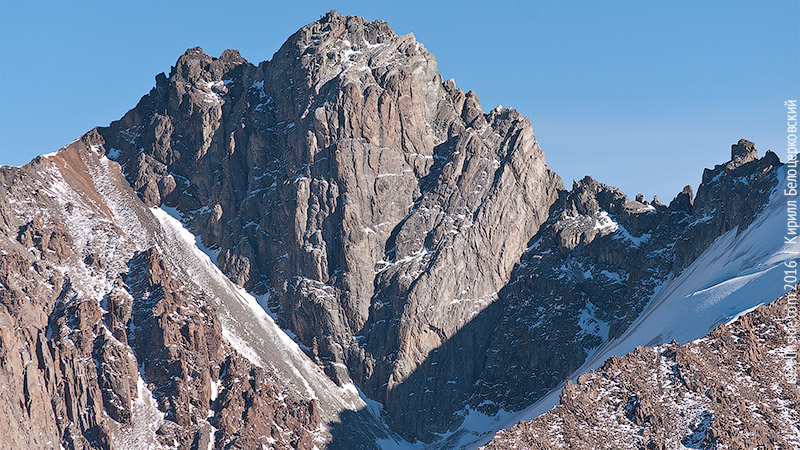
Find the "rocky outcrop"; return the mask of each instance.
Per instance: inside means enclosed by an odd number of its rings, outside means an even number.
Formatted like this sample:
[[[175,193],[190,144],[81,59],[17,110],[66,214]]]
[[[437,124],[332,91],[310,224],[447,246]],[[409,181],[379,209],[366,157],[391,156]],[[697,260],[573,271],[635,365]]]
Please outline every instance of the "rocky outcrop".
[[[741,138],[737,144],[732,145],[731,160],[727,163],[704,170],[701,183],[692,204],[692,220],[684,234],[675,244],[675,272],[679,271],[690,264],[708,245],[713,239],[727,231],[736,228],[740,232],[750,224],[761,210],[776,183],[773,169],[781,165],[776,154],[768,150],[760,160],[754,144]]]
[[[0,232],[0,398],[6,410],[0,419],[0,448],[197,448],[251,448],[259,443],[274,448],[312,448],[320,434],[320,416],[316,402],[282,390],[272,382],[280,375],[256,366],[237,352],[225,339],[214,304],[186,277],[180,276],[182,267],[161,249],[168,248],[154,218],[133,193],[116,165],[103,157],[102,138],[91,133],[52,156],[41,157],[20,168],[0,167]]]
[[[65,201],[62,210],[51,198],[60,186],[49,186],[44,181],[57,165],[41,156],[23,169],[0,168],[0,177],[4,190],[0,205],[2,220],[0,271],[0,357],[3,404],[7,406],[0,424],[0,442],[8,448],[84,448],[109,446],[111,432],[109,416],[119,424],[131,424],[131,397],[136,396],[136,366],[131,354],[120,347],[103,325],[100,303],[81,297],[80,291],[94,286],[83,286],[82,273],[69,273],[59,268],[86,258],[79,249],[82,236],[72,234],[63,220],[55,220],[80,208],[74,202]],[[93,193],[87,191],[83,200],[89,200]]]
[[[537,234],[511,276],[511,281],[498,293],[502,308],[486,351],[488,356],[481,374],[470,382],[477,383],[470,403],[493,415],[499,409],[518,410],[534,402],[579,367],[593,351],[606,341],[619,337],[640,314],[657,291],[670,279],[676,277],[718,237],[731,229],[743,230],[767,204],[778,182],[777,168],[781,165],[773,152],[755,160],[753,148],[749,162],[730,162],[705,173],[696,198],[692,198],[691,189],[687,187],[667,207],[657,202],[648,203],[642,198],[630,202],[620,190],[587,177],[575,183],[571,192],[564,192],[553,207],[550,217]]]
[[[159,433],[165,443],[178,442],[182,448],[189,448],[204,440],[214,442],[215,435],[223,448],[254,448],[264,444],[279,448],[311,449],[314,445],[313,432],[320,426],[320,417],[315,401],[288,398],[273,386],[266,371],[227,348],[217,314],[201,293],[193,292],[175,277],[162,259],[150,249],[132,256],[125,280],[137,309],[129,326],[133,331],[133,347],[138,356],[143,378],[154,386],[152,391],[162,411],[168,411]],[[211,426],[220,431],[213,433]]]
[[[218,407],[215,424],[222,432],[217,434],[223,448],[246,449],[263,447],[310,450],[318,447],[313,431],[318,430],[321,421],[316,402],[306,399],[286,398],[273,384],[264,370],[254,366],[242,358],[229,359],[225,364],[224,389],[217,401]]]
[[[542,416],[498,433],[484,449],[528,448],[533,449],[569,448],[578,449],[616,448],[645,449],[696,448],[700,449],[759,448],[790,449],[800,445],[799,411],[800,391],[787,374],[786,348],[793,342],[787,320],[788,297],[796,298],[798,291],[794,292],[743,316],[734,322],[717,328],[705,338],[682,345],[675,342],[655,347],[640,347],[624,357],[610,359],[601,368],[579,377],[576,385],[569,381],[561,395],[561,404]]]

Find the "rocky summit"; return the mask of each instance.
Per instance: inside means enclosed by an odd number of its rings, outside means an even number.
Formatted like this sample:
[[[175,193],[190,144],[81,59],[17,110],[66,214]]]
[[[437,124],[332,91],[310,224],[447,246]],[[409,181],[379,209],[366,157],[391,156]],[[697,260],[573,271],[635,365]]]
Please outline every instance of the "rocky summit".
[[[6,414],[0,418],[0,443],[9,448],[473,448],[489,442],[495,432],[553,408],[564,383],[584,373],[578,384],[567,383],[556,410],[497,435],[488,448],[593,448],[619,435],[634,448],[672,448],[677,439],[689,448],[735,448],[739,445],[792,445],[799,428],[764,425],[795,416],[797,392],[778,372],[757,367],[785,336],[774,326],[746,331],[759,345],[746,364],[719,353],[720,344],[737,347],[742,331],[716,330],[705,344],[689,344],[740,312],[785,294],[778,273],[798,247],[781,239],[781,194],[789,172],[773,152],[760,157],[753,143],[743,139],[732,146],[730,160],[704,172],[696,196],[689,185],[668,204],[626,194],[587,176],[567,189],[547,164],[527,118],[501,106],[486,113],[474,92],[465,92],[439,74],[434,57],[411,35],[397,36],[386,23],[331,12],[292,35],[270,60],[253,65],[231,49],[214,58],[199,48],[189,49],[126,116],[22,167],[0,167],[0,381]],[[714,386],[740,374],[778,385],[756,409],[777,402],[782,408],[753,421],[737,421],[731,405],[738,396],[725,391],[712,398],[695,386]],[[695,383],[657,398],[651,376],[659,383]],[[686,398],[706,395],[689,417],[684,414]],[[763,309],[736,324],[765,322]],[[664,369],[671,362],[692,371],[691,376]],[[765,437],[735,439],[740,431]],[[724,408],[711,405],[716,397],[727,399]]]

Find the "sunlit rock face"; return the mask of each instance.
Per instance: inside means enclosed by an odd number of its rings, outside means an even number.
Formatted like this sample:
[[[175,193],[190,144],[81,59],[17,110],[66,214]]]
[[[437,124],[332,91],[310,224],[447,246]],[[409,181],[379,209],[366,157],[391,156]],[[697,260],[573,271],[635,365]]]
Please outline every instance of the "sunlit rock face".
[[[131,183],[146,203],[176,206],[207,246],[220,248],[218,264],[235,282],[258,293],[270,292],[270,306],[305,345],[316,348],[329,376],[342,383],[353,377],[366,393],[383,402],[398,421],[408,400],[393,393],[429,355],[495,300],[530,239],[544,220],[561,187],[560,179],[547,167],[528,120],[513,110],[497,108],[485,115],[474,93],[465,93],[439,75],[434,57],[410,35],[398,36],[385,23],[331,14],[292,35],[271,60],[253,67],[232,50],[215,59],[194,48],[180,58],[168,77],[158,76],[156,88],[122,119],[101,131]],[[413,436],[449,425],[450,415],[436,415],[419,424],[399,425]],[[450,401],[451,393],[439,390],[440,401]]]
[[[0,182],[4,191],[0,201],[0,381],[0,398],[6,408],[0,420],[0,448],[208,448],[209,443],[244,448],[270,444],[275,448],[312,448],[321,422],[317,400],[305,398],[287,387],[280,369],[258,367],[230,343],[221,323],[219,307],[232,293],[210,291],[208,283],[198,283],[189,261],[179,257],[181,249],[127,183],[117,164],[106,158],[102,137],[93,131],[51,156],[39,157],[24,167],[0,167]]]

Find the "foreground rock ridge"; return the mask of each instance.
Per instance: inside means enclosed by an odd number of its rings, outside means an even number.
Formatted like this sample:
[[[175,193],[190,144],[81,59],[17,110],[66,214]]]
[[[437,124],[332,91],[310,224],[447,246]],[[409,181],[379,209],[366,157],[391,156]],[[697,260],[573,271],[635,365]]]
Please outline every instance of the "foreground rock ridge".
[[[485,114],[474,92],[465,93],[439,75],[434,57],[411,35],[397,36],[386,23],[330,13],[293,34],[271,59],[254,66],[231,49],[214,59],[198,47],[187,51],[136,107],[108,127],[98,128],[56,153],[19,168],[0,167],[0,252],[0,396],[9,413],[0,420],[0,442],[15,448],[158,448],[376,448],[402,438],[444,448],[460,448],[470,438],[464,417],[520,410],[537,401],[577,370],[600,346],[624,334],[663,287],[676,279],[719,237],[747,229],[762,213],[780,181],[780,161],[772,151],[760,158],[753,143],[743,139],[732,146],[730,161],[705,171],[695,197],[688,186],[667,205],[638,196],[632,201],[621,190],[586,177],[567,190],[547,165],[527,119],[514,110],[498,107]],[[490,444],[501,449],[517,441],[555,445],[518,427]],[[574,410],[565,406],[526,427],[537,430],[559,423],[567,430]],[[640,351],[630,357],[648,371],[667,347]],[[224,278],[167,212],[180,219],[233,284]],[[710,378],[744,371],[727,360]],[[728,410],[709,409],[722,428],[733,417]],[[566,442],[591,447],[599,442],[582,435]],[[668,445],[672,435],[647,437],[638,440]],[[365,402],[360,394],[382,403],[382,411]],[[658,417],[666,424],[672,410],[665,406]]]
[[[214,304],[203,289],[184,275],[186,268],[172,262],[174,245],[164,238],[157,221],[128,186],[117,165],[103,156],[100,135],[91,133],[50,157],[40,157],[22,168],[0,168],[4,194],[0,200],[0,253],[0,358],[5,412],[0,420],[1,442],[4,448],[146,448],[203,446],[215,437],[219,444],[251,449],[254,442],[271,442],[274,448],[313,448],[313,434],[321,421],[316,402],[276,389],[269,373],[251,363],[226,342]]]
[[[786,312],[790,295],[795,299],[798,293],[796,288],[792,293],[745,315],[732,323],[720,326],[706,337],[683,345],[674,342],[656,347],[640,347],[624,357],[609,359],[601,368],[578,377],[577,384],[568,383],[561,395],[561,404],[546,414],[498,433],[484,449],[495,450],[516,448],[537,449],[596,449],[600,448],[655,449],[691,448],[696,449],[740,449],[751,448],[792,449],[800,447],[800,388],[783,375],[786,371],[785,349],[790,341]]]

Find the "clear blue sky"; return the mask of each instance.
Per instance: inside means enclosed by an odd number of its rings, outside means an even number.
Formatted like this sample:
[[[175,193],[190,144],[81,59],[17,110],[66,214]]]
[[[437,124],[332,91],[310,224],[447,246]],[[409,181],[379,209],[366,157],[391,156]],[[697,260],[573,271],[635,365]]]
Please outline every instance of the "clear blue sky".
[[[202,46],[208,54],[219,55],[225,48],[236,48],[253,63],[269,59],[290,34],[328,10],[385,20],[400,34],[412,32],[436,56],[444,78],[454,77],[459,87],[476,91],[486,111],[498,104],[517,109],[530,118],[549,165],[569,183],[587,174],[633,194],[658,195],[666,202],[686,184],[698,185],[703,168],[728,160],[730,145],[742,137],[755,141],[761,153],[770,147],[783,157],[784,99],[799,97],[800,12],[797,0],[748,1],[474,2],[403,1],[399,2],[262,2],[107,1],[35,2],[3,0],[0,9],[0,164],[21,165],[38,154],[54,151],[97,125],[105,125],[126,113],[154,84],[154,75],[167,71],[187,47]]]

